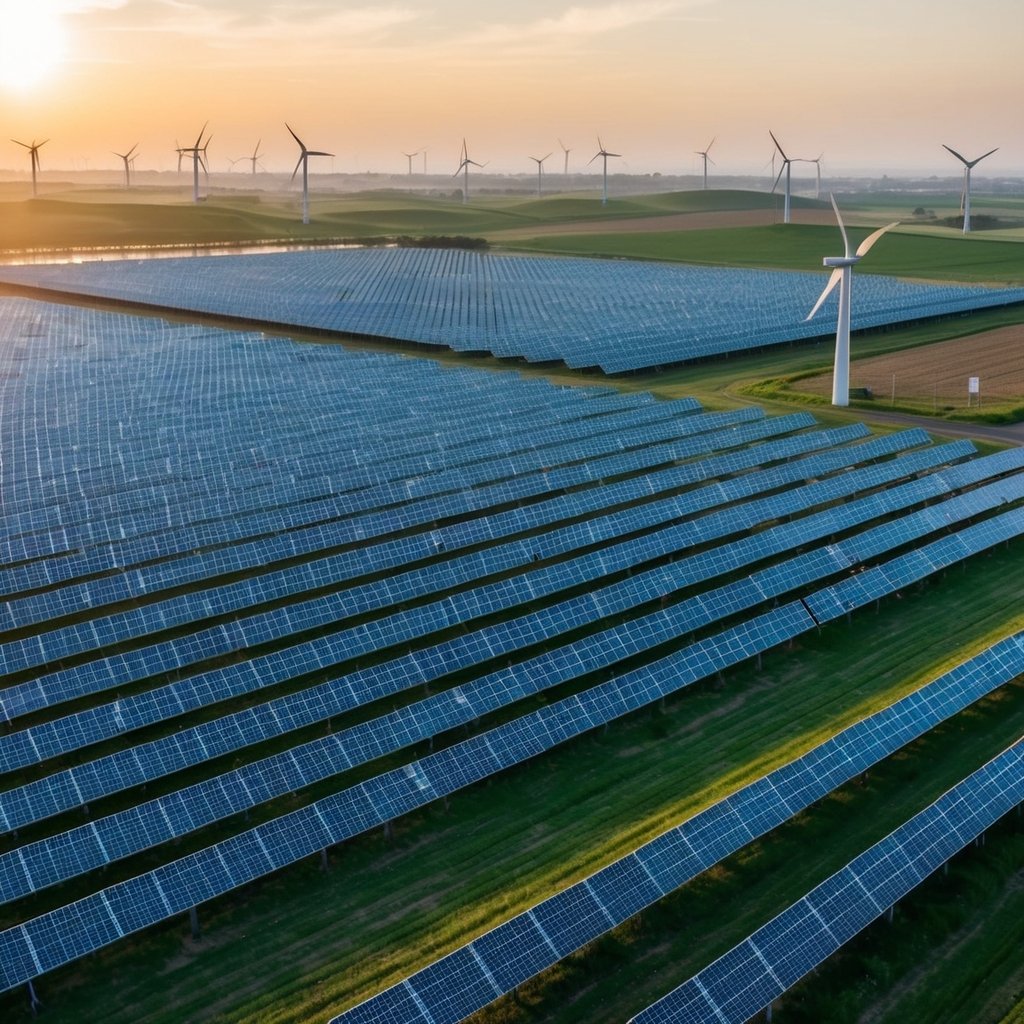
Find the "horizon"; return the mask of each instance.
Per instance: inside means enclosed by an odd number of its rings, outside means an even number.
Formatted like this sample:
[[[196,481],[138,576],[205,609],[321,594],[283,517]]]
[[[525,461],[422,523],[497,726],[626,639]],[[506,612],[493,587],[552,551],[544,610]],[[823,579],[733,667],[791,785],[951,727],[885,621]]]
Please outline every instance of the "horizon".
[[[472,156],[495,173],[518,175],[536,168],[529,157],[552,153],[545,167],[553,174],[563,169],[562,140],[570,149],[570,173],[584,173],[600,139],[623,158],[609,161],[609,173],[691,175],[700,173],[700,152],[712,139],[710,176],[738,177],[770,174],[773,131],[791,157],[812,160],[821,154],[823,175],[956,177],[961,167],[943,144],[972,158],[998,146],[977,170],[978,178],[1024,178],[1024,143],[1014,131],[1014,99],[1021,85],[1016,48],[1022,16],[1011,0],[978,0],[967,17],[978,39],[965,41],[965,16],[951,4],[906,0],[896,5],[867,0],[846,13],[806,0],[784,0],[769,6],[750,0],[655,0],[546,3],[532,0],[495,13],[461,0],[395,0],[382,6],[308,0],[286,20],[271,0],[36,0],[31,9],[5,4],[0,60],[0,123],[4,137],[29,142],[46,138],[41,169],[119,169],[118,153],[138,143],[138,170],[174,170],[177,146],[189,146],[207,118],[214,162],[243,161],[260,138],[266,169],[289,174],[299,154],[284,124],[288,121],[310,148],[332,150],[334,173],[402,174],[407,168],[406,152],[428,150],[428,174],[454,172],[464,136]],[[19,147],[8,141],[0,163],[19,169]],[[320,157],[310,172],[325,174]]]

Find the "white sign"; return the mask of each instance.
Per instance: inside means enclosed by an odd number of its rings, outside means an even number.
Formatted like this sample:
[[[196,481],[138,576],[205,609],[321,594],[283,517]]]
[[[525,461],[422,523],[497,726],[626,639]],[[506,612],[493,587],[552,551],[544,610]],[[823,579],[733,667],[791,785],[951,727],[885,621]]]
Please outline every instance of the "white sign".
[[[980,393],[980,377],[973,376],[969,377],[968,390],[970,395],[976,395]]]

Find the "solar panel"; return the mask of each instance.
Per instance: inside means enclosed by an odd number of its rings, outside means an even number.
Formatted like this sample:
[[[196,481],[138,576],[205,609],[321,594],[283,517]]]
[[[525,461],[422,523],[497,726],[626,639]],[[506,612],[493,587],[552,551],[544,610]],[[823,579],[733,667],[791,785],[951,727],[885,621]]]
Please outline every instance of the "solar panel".
[[[435,1024],[454,1024],[606,932],[768,831],[934,727],[1024,672],[1024,632],[1006,638],[885,709],[858,722],[799,757],[671,829],[542,904],[518,914],[440,960],[332,1019],[332,1024],[380,1024],[397,1020],[416,1021],[415,1015],[393,1017],[394,1007],[408,997],[414,1006],[423,1008]],[[557,916],[569,941],[555,948],[537,923]],[[463,983],[481,970],[498,980],[500,991],[481,989]],[[592,900],[595,896],[611,920],[589,913],[575,894],[584,887]],[[457,1005],[448,993],[459,993]]]
[[[819,964],[1024,799],[1024,743],[1022,739],[950,790],[929,806],[677,989],[632,1018],[633,1024],[687,1024],[712,1020],[742,1024]]]
[[[129,261],[62,266],[2,268],[3,279],[146,303],[376,337],[444,345],[460,351],[485,351],[537,361],[561,360],[571,367],[598,366],[608,373],[618,373],[821,335],[821,323],[804,319],[822,284],[819,273],[785,273],[785,287],[779,286],[779,272],[719,267],[675,266],[621,260],[607,261],[463,252],[454,257],[447,250],[376,250],[273,254],[151,262]],[[861,274],[853,327],[859,329],[1023,300],[1024,290],[914,283]]]

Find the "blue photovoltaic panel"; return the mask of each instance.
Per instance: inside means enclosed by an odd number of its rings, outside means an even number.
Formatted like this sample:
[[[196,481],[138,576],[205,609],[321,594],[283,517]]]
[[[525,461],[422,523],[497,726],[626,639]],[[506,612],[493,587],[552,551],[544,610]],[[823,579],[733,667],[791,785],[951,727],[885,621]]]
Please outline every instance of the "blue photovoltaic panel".
[[[550,914],[535,906],[480,936],[465,947],[333,1019],[332,1024],[378,1024],[419,1021],[417,1015],[391,1015],[397,992],[403,991],[417,996],[411,1005],[424,1008],[434,1024],[453,1024],[460,1019],[442,999],[432,998],[432,993],[460,989],[467,950],[501,983],[501,993],[484,992],[468,1012],[474,1012],[558,961],[561,957],[585,945],[755,838],[764,834],[912,740],[1024,672],[1024,634],[1014,634],[889,707],[853,725],[802,756],[660,836],[569,889],[559,900],[560,914],[578,944],[555,951],[533,922]],[[610,924],[578,912],[571,893],[585,885],[589,895],[596,895],[612,920]],[[427,976],[434,982],[430,990],[421,985]]]
[[[391,771],[158,868],[125,883],[116,884],[62,908],[0,932],[0,989],[7,989],[123,937],[132,930],[166,919],[218,894],[227,892],[271,871],[413,809],[653,701],[692,682],[784,642],[814,625],[802,606],[795,601],[693,645],[653,666],[626,674],[584,693],[558,702],[413,763]],[[133,902],[129,913],[116,910],[127,903],[125,890],[151,884],[163,897],[144,906]],[[23,956],[26,946],[32,951],[31,968]]]
[[[849,864],[681,986],[631,1019],[634,1024],[705,1024],[709,1021],[742,1024],[774,1000],[959,851],[1024,799],[1024,740],[1020,740]]]
[[[435,650],[365,672],[357,690],[353,685],[360,675],[350,676],[343,686],[328,685],[276,701],[258,734],[250,728],[225,730],[217,723],[199,730],[219,730],[199,744],[205,758],[228,752],[222,736],[229,736],[234,744],[257,741],[346,710],[358,691],[361,703],[387,695],[408,686],[530,644],[554,640],[560,633],[747,564],[784,551],[940,493],[949,482],[942,477],[960,472],[955,468],[752,536],[633,577],[621,583],[534,613],[523,620],[485,627],[479,640],[475,635],[446,642]],[[246,665],[227,672],[219,670],[201,683],[189,679],[143,695],[0,738],[0,752],[7,767],[47,757],[156,720],[162,716],[210,701],[215,695],[214,678],[256,681]],[[623,637],[635,635],[643,639],[628,642],[632,650],[642,650],[671,639],[675,631],[686,632],[850,565],[851,559],[836,553],[822,561],[814,551],[753,576],[754,587],[735,585],[664,610],[652,619],[613,628],[607,647],[617,650]],[[875,466],[803,487],[804,503],[832,500],[863,487],[898,478],[926,464],[926,457],[942,460],[942,449],[933,449]],[[153,777],[138,775],[140,761],[128,750],[107,758],[123,760],[130,774],[115,771],[112,776],[123,785]],[[990,486],[986,506],[1004,501],[1024,487],[1024,477]],[[580,641],[568,661],[576,674],[593,667],[588,650],[599,638]],[[699,537],[708,540],[737,528],[730,512],[722,512],[723,528],[713,530],[714,516],[701,520]],[[564,677],[564,670],[555,668],[558,650],[541,657],[551,664],[537,672],[551,686]],[[751,504],[763,506],[762,511],[739,524],[776,517],[782,495]],[[661,547],[659,552],[674,551],[693,542],[687,523],[670,531],[681,539]],[[79,781],[66,795],[86,793],[91,801],[101,794]],[[157,741],[150,749],[163,745],[178,753],[184,735],[180,732],[170,741]],[[10,804],[13,794],[0,803],[11,824],[20,820]],[[975,476],[985,477],[982,463],[1002,458],[995,456],[973,462]],[[55,791],[53,779],[35,784],[35,790]],[[33,798],[27,806],[55,810],[49,798],[40,804]],[[602,571],[615,568],[605,553],[597,562]],[[979,511],[981,498],[974,498],[969,510]],[[538,582],[530,584],[534,598],[542,589]],[[161,763],[161,773],[171,770],[171,765]],[[956,517],[947,511],[944,522]],[[932,529],[926,518],[921,528]]]
[[[805,317],[821,288],[821,274],[671,265],[623,260],[609,261],[418,249],[369,249],[286,253],[175,260],[2,268],[5,280],[202,312],[241,316],[268,322],[433,344],[536,361],[561,360],[573,367],[598,366],[610,374],[828,334],[828,308],[808,324]],[[1024,290],[913,283],[874,275],[860,275],[853,328],[858,329],[1024,300]]]

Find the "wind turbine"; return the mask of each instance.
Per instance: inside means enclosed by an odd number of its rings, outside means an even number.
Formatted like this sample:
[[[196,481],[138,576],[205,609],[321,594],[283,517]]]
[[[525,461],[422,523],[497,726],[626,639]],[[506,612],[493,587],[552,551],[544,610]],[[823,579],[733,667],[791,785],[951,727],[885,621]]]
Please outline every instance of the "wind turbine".
[[[457,177],[460,172],[464,174],[463,204],[467,203],[469,195],[468,186],[468,176],[470,165],[482,168],[486,166],[471,159],[468,155],[468,151],[465,137],[462,142],[461,159],[459,165],[453,177]]]
[[[821,161],[823,158],[823,153],[819,155],[819,157],[814,159],[805,161],[816,165],[816,186],[815,199],[819,199],[821,190]]]
[[[599,150],[591,159],[587,166],[599,157],[603,157],[603,180],[602,205],[606,205],[608,197],[607,188],[607,159],[610,157],[621,157],[621,154],[610,152],[605,149],[599,136],[598,138]]]
[[[852,254],[849,241],[836,200],[830,192],[830,198],[844,242],[844,257],[824,257],[822,266],[834,268],[827,284],[804,322],[812,319],[838,283],[840,289],[834,367],[832,402],[834,406],[849,406],[849,370],[852,269],[883,234],[898,225],[899,221],[893,222],[867,236]]]
[[[963,234],[970,233],[970,175],[973,167],[988,156],[997,151],[998,147],[973,160],[969,160],[947,145],[943,144],[944,148],[964,164],[964,181],[962,195],[963,223]]]
[[[563,151],[564,155],[564,161],[563,174],[567,177],[569,168],[569,155],[572,149],[566,147],[560,138],[558,140],[560,147]]]
[[[408,164],[408,175],[412,175],[413,172],[412,167],[412,159],[421,151],[414,151],[410,153],[403,152],[403,155],[407,158]]]
[[[125,182],[125,189],[130,188],[130,173],[133,168],[134,160],[133,156],[138,146],[137,142],[133,147],[123,154],[115,152],[113,154],[121,158],[124,164]]]
[[[293,182],[300,166],[302,167],[303,195],[303,209],[302,224],[309,224],[308,175],[308,157],[313,156],[326,156],[333,157],[334,154],[326,152],[309,150],[286,122],[286,127],[300,147],[301,152],[297,163],[291,178]]]
[[[204,171],[208,175],[205,157],[210,138],[209,136],[203,144],[203,138],[208,122],[206,122],[192,147],[179,147],[178,151],[179,159],[178,167],[180,172],[182,155],[191,154],[193,163],[193,202],[197,204],[200,200],[199,193],[199,169],[201,165]]]
[[[530,157],[537,165],[538,180],[537,185],[537,193],[539,199],[542,194],[542,186],[543,164],[552,154],[550,153],[542,158]]]
[[[40,164],[38,150],[50,140],[46,139],[41,142],[37,142],[33,139],[31,144],[24,143],[17,140],[11,139],[12,142],[30,151],[32,186],[32,193],[34,197],[37,195],[37,174],[40,168]]]
[[[258,162],[262,155],[259,151],[260,145],[262,140],[259,138],[251,156],[243,159],[247,159],[251,161],[251,169],[254,176],[256,175]]]
[[[707,183],[708,165],[710,159],[708,154],[714,143],[715,139],[714,137],[704,151],[695,151],[697,156],[698,155],[702,156],[703,162],[703,189],[706,190],[708,186]],[[713,165],[715,161],[710,161]]]
[[[783,222],[788,225],[791,221],[791,165],[793,161],[787,156],[773,133],[769,129],[769,133],[782,160],[782,166],[775,180],[771,191],[774,193],[783,174],[786,176],[784,198],[784,213]]]

